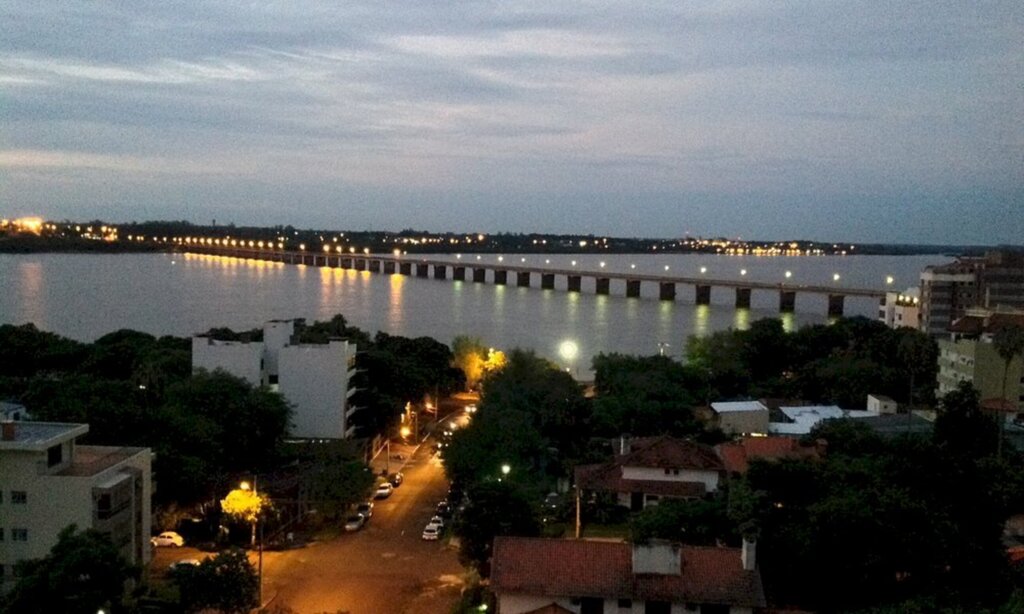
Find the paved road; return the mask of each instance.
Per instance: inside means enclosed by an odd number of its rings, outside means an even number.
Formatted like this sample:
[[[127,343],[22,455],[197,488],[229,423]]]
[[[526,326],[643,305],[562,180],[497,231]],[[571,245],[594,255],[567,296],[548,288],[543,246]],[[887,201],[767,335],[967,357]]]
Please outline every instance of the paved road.
[[[426,542],[421,539],[422,529],[433,514],[435,503],[445,496],[447,485],[439,460],[432,456],[429,441],[409,458],[404,468],[405,480],[389,499],[377,501],[371,521],[362,531],[296,550],[264,553],[264,602],[286,605],[301,614],[345,612],[349,614],[405,613],[448,614],[460,595],[463,568],[458,564],[456,552],[441,542]],[[171,560],[205,557],[190,548],[180,549],[159,549],[153,569],[159,574]]]

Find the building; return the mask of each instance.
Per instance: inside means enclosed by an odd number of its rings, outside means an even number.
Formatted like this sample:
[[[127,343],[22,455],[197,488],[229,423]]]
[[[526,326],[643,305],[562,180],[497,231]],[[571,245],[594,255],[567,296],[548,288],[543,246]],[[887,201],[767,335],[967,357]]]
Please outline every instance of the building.
[[[356,408],[349,402],[356,389],[350,385],[355,369],[356,346],[344,340],[331,339],[327,344],[303,344],[296,341],[295,320],[276,320],[264,324],[262,341],[247,341],[219,340],[203,334],[192,338],[192,369],[223,370],[258,386],[266,386],[281,393],[293,408],[291,436],[304,439],[338,439],[351,437],[355,428],[349,419]]]
[[[994,332],[1001,326],[1019,326],[1024,328],[1024,311],[997,311],[974,309],[955,321],[951,326],[947,337],[938,340],[940,352],[936,394],[940,397],[956,389],[961,382],[970,382],[980,393],[982,401],[1003,400],[1015,405],[1018,413],[1024,412],[1024,361],[1018,356],[1011,361],[1007,373],[1008,389],[1005,397],[1003,391],[1005,362],[992,344]]]
[[[0,421],[14,421],[31,420],[32,418],[23,405],[14,402],[0,401]]]
[[[819,441],[809,445],[803,445],[797,438],[780,436],[764,436],[760,437],[744,437],[735,441],[719,444],[714,448],[722,460],[726,471],[730,474],[745,474],[751,461],[760,460],[768,461],[812,459],[817,460],[823,458],[827,450],[827,442]]]
[[[153,491],[151,473],[152,453],[146,448],[77,445],[76,440],[88,432],[88,425],[22,421],[18,422],[4,421],[0,438],[0,579],[5,590],[14,583],[13,566],[18,560],[44,558],[56,543],[59,532],[72,523],[82,530],[94,529],[107,535],[129,562],[142,566],[150,561],[151,499]]]
[[[601,541],[507,537],[497,537],[494,541],[490,587],[496,595],[498,614],[532,614],[540,612],[570,612],[576,614],[685,614],[749,614],[767,604],[757,564],[755,543],[745,541],[743,548],[694,547],[653,540],[647,544]]]
[[[920,330],[935,336],[944,336],[953,321],[966,314],[966,310],[977,306],[990,309],[1005,308],[1024,308],[1024,252],[1001,250],[986,253],[984,257],[962,258],[950,264],[926,267],[921,274]]]
[[[916,329],[920,327],[920,290],[916,287],[911,287],[902,292],[888,292],[879,307],[879,320],[890,328],[897,328],[906,327]]]
[[[575,480],[578,491],[611,494],[619,505],[638,511],[667,498],[682,499],[696,499],[717,491],[725,466],[712,447],[694,442],[664,435],[656,437],[631,439],[622,436],[619,441],[619,448],[614,459],[606,463],[578,466],[575,471]]]
[[[769,432],[777,435],[800,436],[809,434],[813,428],[821,422],[830,419],[852,418],[857,419],[877,417],[877,412],[861,410],[845,410],[834,405],[829,406],[806,406],[778,407],[783,417],[782,421],[774,421],[769,424]]]
[[[894,414],[898,413],[898,406],[897,402],[888,396],[877,394],[871,394],[867,396],[866,410],[872,412],[879,414]]]
[[[710,405],[713,415],[714,424],[727,434],[732,435],[764,434],[768,432],[769,416],[769,409],[759,401],[742,401],[738,402],[715,402]]]

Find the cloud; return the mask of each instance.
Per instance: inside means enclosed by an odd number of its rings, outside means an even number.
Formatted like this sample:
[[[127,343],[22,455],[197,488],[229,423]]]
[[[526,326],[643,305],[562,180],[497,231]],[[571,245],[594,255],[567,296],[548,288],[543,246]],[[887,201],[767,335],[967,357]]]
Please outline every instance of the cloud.
[[[936,225],[927,211],[946,216],[969,203],[973,220],[1005,215],[1005,201],[1021,194],[1024,129],[1017,75],[1024,73],[1024,6],[1012,1],[971,4],[948,1],[876,5],[850,0],[829,3],[718,1],[571,4],[419,1],[394,5],[357,1],[343,4],[222,2],[57,3],[10,0],[0,30],[0,87],[4,87],[3,154],[6,198],[23,197],[54,217],[70,216],[62,202],[99,207],[119,194],[164,218],[226,205],[244,223],[261,223],[275,201],[289,208],[298,194],[309,223],[334,224],[337,196],[359,192],[366,206],[346,223],[404,227],[444,218],[471,228],[500,221],[508,227],[569,230],[592,207],[600,211],[598,232],[658,234],[673,203],[686,203],[687,214],[708,219],[706,229],[749,227],[736,233],[782,232],[757,216],[759,199],[770,195],[774,210],[816,223],[799,231],[808,236],[840,236],[835,208],[859,201],[861,239],[892,232],[891,210],[907,211],[908,240],[918,227],[932,241],[970,231],[959,219]],[[1024,232],[1020,216],[989,228],[993,241],[1015,241]],[[247,220],[243,203],[260,201]]]

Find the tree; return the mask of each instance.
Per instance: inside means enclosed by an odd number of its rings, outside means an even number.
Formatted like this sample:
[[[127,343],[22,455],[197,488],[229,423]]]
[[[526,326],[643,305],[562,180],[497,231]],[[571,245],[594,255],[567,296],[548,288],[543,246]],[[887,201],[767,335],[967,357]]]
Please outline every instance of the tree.
[[[488,575],[493,542],[495,536],[517,536],[530,537],[539,535],[540,527],[528,497],[516,486],[508,481],[492,481],[478,484],[467,492],[469,502],[454,529],[461,539],[460,557],[466,563],[473,563],[484,577]]]
[[[487,349],[478,338],[461,335],[454,338],[451,345],[453,354],[453,365],[464,372],[467,388],[474,389],[484,376],[484,366],[487,359]]]
[[[688,501],[678,500],[663,500],[658,505],[646,508],[630,520],[630,527],[632,542],[644,542],[653,538],[670,540],[691,545],[714,545],[718,540],[725,541],[734,537],[735,528],[729,518],[725,499],[719,499]]]
[[[330,449],[317,451],[312,459],[304,465],[301,476],[306,497],[324,518],[337,519],[347,510],[349,506],[364,499],[374,484],[375,478],[366,465],[345,455],[329,444],[322,444]]]
[[[231,490],[225,498],[220,501],[221,509],[224,514],[234,521],[248,524],[252,526],[251,544],[255,546],[256,534],[256,525],[265,513],[271,509],[272,505],[271,501],[267,495],[258,493],[244,483],[242,488]]]
[[[177,569],[172,576],[179,589],[182,610],[191,613],[211,609],[228,614],[241,614],[249,612],[252,608],[258,605],[257,598],[259,579],[256,572],[244,551],[235,549],[223,552],[214,557],[205,559],[197,566],[187,566]]]
[[[39,612],[60,612],[92,614],[103,608],[120,608],[127,581],[137,576],[138,570],[128,563],[106,535],[93,530],[80,531],[72,524],[59,533],[57,542],[44,559],[21,561],[16,565],[15,571],[18,581],[13,590],[0,605],[2,614],[29,614]]]
[[[903,336],[898,343],[897,356],[909,380],[907,400],[908,414],[912,415],[912,409],[915,403],[915,378],[922,375],[926,377],[933,371],[937,356],[937,347],[934,341],[924,333],[907,329],[905,333],[901,331]]]
[[[991,456],[998,451],[998,441],[1001,436],[998,424],[980,410],[980,394],[970,382],[961,382],[955,390],[949,392],[941,399],[939,411],[935,423],[933,438],[936,443],[951,452],[973,459]]]
[[[1024,357],[1024,327],[1013,325],[1005,325],[998,328],[994,333],[992,342],[995,349],[1004,362],[1004,371],[1002,381],[1002,399],[1010,402],[1016,406],[1018,395],[1008,393],[1008,378],[1010,366],[1015,357]],[[998,416],[1000,434],[998,444],[998,454],[1002,456],[1002,434],[1005,427],[1005,416]]]

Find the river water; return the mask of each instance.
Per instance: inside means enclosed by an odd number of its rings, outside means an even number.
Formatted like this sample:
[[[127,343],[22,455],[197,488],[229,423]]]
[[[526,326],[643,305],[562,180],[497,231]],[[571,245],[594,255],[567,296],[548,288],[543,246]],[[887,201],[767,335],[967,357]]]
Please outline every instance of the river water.
[[[675,302],[658,301],[656,284],[644,284],[641,299],[626,299],[620,282],[612,282],[611,296],[595,296],[593,282],[585,279],[581,294],[564,292],[565,278],[558,278],[556,291],[516,287],[513,274],[507,286],[438,280],[186,254],[31,254],[0,256],[0,323],[35,323],[39,328],[87,342],[121,327],[184,337],[219,325],[246,330],[274,318],[326,319],[339,312],[358,328],[407,336],[430,336],[447,343],[460,334],[469,334],[496,348],[529,348],[587,377],[592,356],[602,352],[655,354],[663,343],[665,353],[681,358],[688,337],[728,328],[744,328],[760,317],[778,317],[776,292],[754,291],[751,309],[734,309],[732,290],[714,289],[710,306],[695,306],[692,287],[680,285]],[[519,255],[480,255],[480,263],[526,264],[556,268],[619,271],[781,282],[790,270],[792,283],[902,290],[915,283],[923,266],[949,261],[945,256],[829,256],[769,257],[686,254],[640,255]],[[827,321],[824,296],[799,295],[795,313],[781,315],[786,328]],[[846,314],[877,317],[877,300],[846,298]],[[579,352],[573,359],[560,355],[559,346],[564,340],[574,340]],[[446,257],[473,266],[478,256]]]

